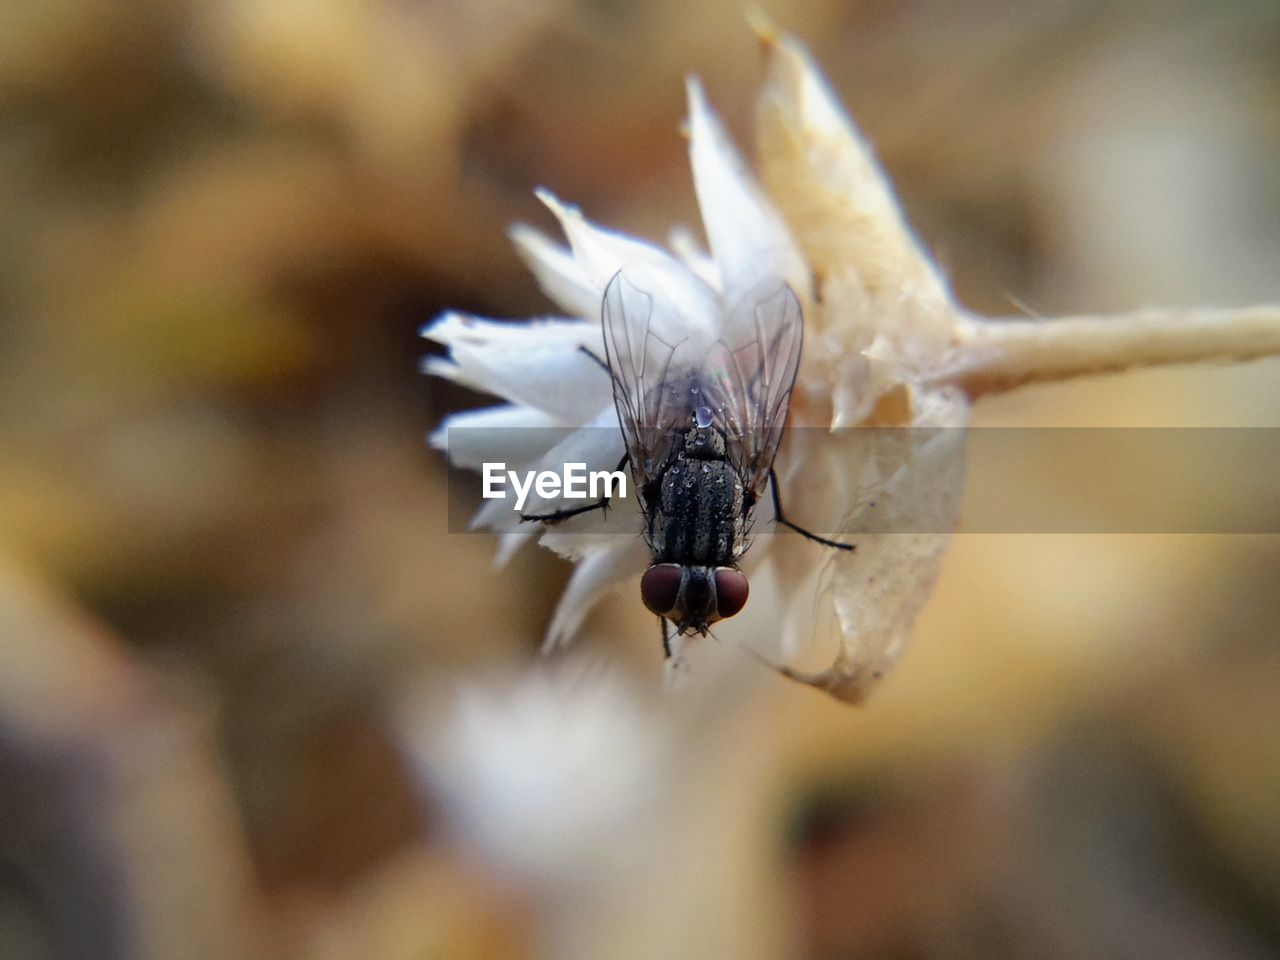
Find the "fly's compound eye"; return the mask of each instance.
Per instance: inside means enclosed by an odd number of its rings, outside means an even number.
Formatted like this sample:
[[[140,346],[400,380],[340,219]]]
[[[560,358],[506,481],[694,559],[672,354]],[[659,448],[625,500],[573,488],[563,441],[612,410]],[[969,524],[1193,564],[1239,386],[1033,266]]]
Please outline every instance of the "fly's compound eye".
[[[669,616],[676,606],[681,588],[683,574],[681,566],[674,564],[656,564],[647,569],[641,579],[641,593],[643,602],[649,610],[660,616]]]
[[[749,588],[746,576],[737,570],[728,567],[715,569],[715,581],[718,615],[722,618],[732,617],[742,610],[748,600]]]

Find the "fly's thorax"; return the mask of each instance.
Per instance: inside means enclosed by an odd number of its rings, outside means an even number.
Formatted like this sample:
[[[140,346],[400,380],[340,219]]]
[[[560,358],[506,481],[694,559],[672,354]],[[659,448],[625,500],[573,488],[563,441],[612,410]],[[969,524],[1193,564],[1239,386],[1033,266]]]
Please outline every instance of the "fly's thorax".
[[[724,460],[727,456],[726,442],[723,432],[710,425],[698,426],[695,420],[695,425],[685,433],[680,455],[687,459],[710,460]]]
[[[649,541],[656,561],[700,565],[727,565],[735,563],[745,548],[746,509],[744,484],[728,459],[691,459],[677,455],[664,469],[654,502],[648,512]]]

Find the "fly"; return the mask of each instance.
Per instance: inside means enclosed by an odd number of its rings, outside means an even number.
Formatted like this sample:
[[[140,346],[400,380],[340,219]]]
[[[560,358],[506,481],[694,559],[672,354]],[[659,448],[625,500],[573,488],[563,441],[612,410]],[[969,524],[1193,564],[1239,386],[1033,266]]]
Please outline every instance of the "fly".
[[[641,577],[641,599],[661,620],[664,651],[670,657],[669,623],[681,634],[707,634],[710,625],[742,611],[750,591],[739,562],[747,549],[754,510],[770,486],[777,522],[822,545],[850,551],[854,546],[822,538],[784,518],[773,467],[784,429],[799,364],[803,335],[802,309],[792,288],[777,279],[760,283],[724,315],[720,330],[705,334],[690,327],[671,304],[654,294],[638,273],[619,271],[610,281],[603,297],[602,322],[605,359],[626,451],[619,469],[629,464],[638,493],[653,561]],[[609,505],[607,497],[593,504],[522,519],[552,522]]]

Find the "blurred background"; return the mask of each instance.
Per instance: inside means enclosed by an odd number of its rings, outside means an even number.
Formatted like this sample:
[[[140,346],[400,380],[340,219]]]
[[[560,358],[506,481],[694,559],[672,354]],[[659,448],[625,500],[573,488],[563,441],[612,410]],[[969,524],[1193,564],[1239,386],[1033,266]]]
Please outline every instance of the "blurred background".
[[[680,134],[684,73],[694,70],[745,147],[761,60],[738,2],[245,0],[9,0],[0,16],[0,958],[435,958],[538,957],[953,958],[1248,958],[1280,955],[1280,547],[1276,536],[959,536],[904,661],[865,708],[851,709],[775,677],[732,651],[713,650],[685,698],[663,700],[655,631],[629,592],[593,616],[577,654],[544,661],[535,652],[569,565],[533,547],[496,573],[490,536],[445,534],[447,466],[422,440],[444,415],[488,401],[419,376],[419,327],[445,307],[516,318],[550,311],[504,238],[511,221],[553,226],[530,192],[545,184],[601,222],[656,239],[697,217]],[[1241,305],[1280,298],[1280,8],[1271,2],[811,2],[764,6],[810,46],[896,180],[911,219],[969,307],[990,314],[1101,312],[1147,305]],[[1280,426],[1280,364],[1165,370],[1031,389],[980,403],[980,425]]]

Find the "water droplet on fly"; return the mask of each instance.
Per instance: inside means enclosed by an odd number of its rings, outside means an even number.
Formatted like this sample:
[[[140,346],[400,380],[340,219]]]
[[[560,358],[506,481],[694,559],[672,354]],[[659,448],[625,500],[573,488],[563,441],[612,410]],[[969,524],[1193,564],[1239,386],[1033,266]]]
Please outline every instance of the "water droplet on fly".
[[[695,410],[695,422],[697,427],[702,428],[709,427],[713,421],[712,411],[706,405],[698,405]]]

